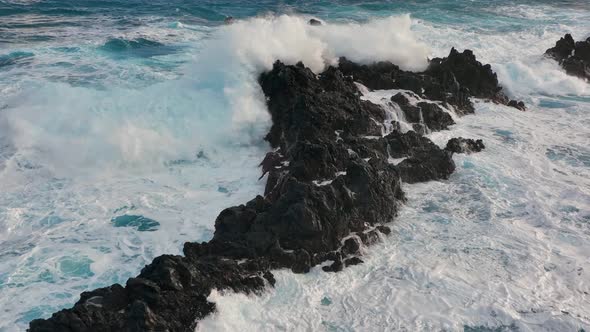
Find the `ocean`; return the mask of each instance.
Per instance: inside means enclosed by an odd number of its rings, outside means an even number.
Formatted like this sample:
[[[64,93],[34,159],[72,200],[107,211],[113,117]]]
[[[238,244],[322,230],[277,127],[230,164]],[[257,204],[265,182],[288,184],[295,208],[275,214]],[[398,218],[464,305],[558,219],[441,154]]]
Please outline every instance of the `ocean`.
[[[213,235],[215,218],[224,207],[243,203],[265,191],[258,164],[271,148],[263,139],[271,124],[257,77],[279,59],[291,65],[301,60],[317,74],[343,56],[357,62],[392,61],[404,69],[418,71],[426,67],[428,58],[447,56],[451,47],[473,50],[479,61],[491,64],[508,96],[526,102],[528,112],[475,100],[476,114],[460,117],[450,130],[428,134],[441,147],[452,137],[482,138],[487,149],[478,154],[453,156],[458,168],[448,181],[405,185],[408,201],[391,225],[393,233],[378,244],[364,249],[363,263],[332,275],[316,267],[308,275],[277,271],[277,285],[260,296],[215,292],[210,297],[219,310],[198,324],[197,331],[590,331],[590,84],[570,75],[542,54],[567,32],[579,40],[590,37],[590,1],[431,1],[179,1],[1,0],[0,5],[0,331],[24,331],[30,321],[74,305],[82,291],[124,282],[159,254],[180,254],[185,241],[208,241]],[[378,102],[389,91],[368,92],[364,97]],[[311,17],[325,22],[317,28],[306,24]],[[236,20],[231,26],[223,23],[228,15]]]

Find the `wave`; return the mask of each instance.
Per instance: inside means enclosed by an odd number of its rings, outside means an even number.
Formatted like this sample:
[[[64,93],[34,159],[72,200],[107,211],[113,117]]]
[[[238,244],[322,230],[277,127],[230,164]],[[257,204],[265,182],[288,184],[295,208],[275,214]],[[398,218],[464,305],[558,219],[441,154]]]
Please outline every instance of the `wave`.
[[[291,64],[302,61],[316,72],[337,61],[339,56],[345,56],[355,61],[390,60],[407,69],[423,69],[426,64],[427,47],[416,40],[410,30],[411,20],[408,15],[375,20],[366,23],[330,24],[319,27],[309,26],[305,17],[282,15],[241,20],[213,31],[200,47],[201,51],[192,63],[185,67],[183,78],[156,84],[139,90],[117,88],[97,90],[54,83],[33,83],[7,100],[8,107],[0,119],[8,125],[14,145],[29,158],[41,161],[55,170],[83,168],[101,169],[108,165],[115,167],[126,166],[152,168],[174,159],[190,159],[197,149],[246,144],[259,144],[270,123],[264,99],[257,82],[257,75],[270,68],[276,59]],[[151,56],[169,48],[160,42],[144,38],[131,39],[115,38],[107,41],[100,49],[115,54],[131,53]]]
[[[0,68],[12,66],[18,66],[25,65],[31,62],[35,56],[34,53],[28,52],[16,51],[18,52],[12,52],[8,54],[0,55]]]
[[[99,48],[103,51],[117,53],[132,53],[139,56],[150,56],[166,54],[165,45],[159,42],[140,37],[135,39],[130,40],[122,38],[111,38],[103,45]]]

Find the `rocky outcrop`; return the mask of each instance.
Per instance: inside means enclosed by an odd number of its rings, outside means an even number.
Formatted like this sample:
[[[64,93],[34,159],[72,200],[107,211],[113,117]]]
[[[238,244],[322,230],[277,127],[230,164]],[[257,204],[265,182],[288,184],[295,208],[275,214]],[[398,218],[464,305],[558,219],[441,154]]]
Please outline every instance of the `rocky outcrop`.
[[[424,99],[441,101],[445,105],[451,105],[457,113],[464,114],[473,113],[474,108],[470,98],[475,97],[514,107],[523,110],[525,109],[524,103],[510,100],[504,93],[498,83],[497,75],[493,72],[489,64],[483,65],[476,59],[472,51],[466,50],[460,54],[454,47],[446,58],[435,58],[430,60],[428,68],[424,72],[418,73],[404,71],[394,64],[387,62],[380,62],[369,65],[362,65],[354,63],[344,58],[340,59],[339,68],[344,74],[352,76],[354,80],[361,83],[370,89],[376,90],[387,89],[398,89],[409,90]]]
[[[439,105],[450,105],[466,113],[474,111],[469,98],[473,96],[496,100],[500,92],[496,77],[489,67],[481,65],[470,52],[459,53],[453,50],[448,58],[434,60],[427,72],[418,74],[400,71],[392,64],[358,65],[344,59],[338,68],[332,67],[317,75],[302,64],[288,65],[276,61],[271,71],[260,75],[259,82],[266,97],[273,124],[266,138],[273,149],[260,164],[267,182],[264,194],[244,204],[224,209],[215,220],[215,233],[210,241],[201,243],[185,242],[182,256],[164,255],[157,258],[124,286],[116,285],[83,293],[74,307],[55,313],[50,319],[31,321],[30,331],[192,331],[200,319],[214,311],[216,305],[206,300],[213,289],[257,294],[275,283],[271,270],[284,268],[303,274],[319,264],[325,272],[337,272],[346,267],[362,263],[361,248],[376,242],[391,231],[386,224],[393,220],[404,197],[402,182],[410,183],[447,179],[455,169],[451,151],[440,148],[426,137],[414,131],[403,132],[398,129],[387,132],[384,123],[387,118],[384,108],[361,99],[354,80],[358,79],[371,88],[403,88],[436,100],[417,104],[423,122],[432,130],[444,129],[454,121]],[[405,112],[412,118],[417,110],[408,108]]]
[[[584,41],[575,42],[573,38],[570,34],[567,34],[559,40],[553,48],[546,50],[545,55],[555,59],[565,70],[568,74],[585,79],[590,79],[590,37]]]

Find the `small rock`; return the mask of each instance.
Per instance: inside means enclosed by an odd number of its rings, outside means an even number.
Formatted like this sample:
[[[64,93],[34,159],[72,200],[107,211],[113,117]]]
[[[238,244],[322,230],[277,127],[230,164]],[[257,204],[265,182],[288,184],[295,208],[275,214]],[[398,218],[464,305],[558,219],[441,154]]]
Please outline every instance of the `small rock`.
[[[344,264],[347,268],[349,266],[358,265],[363,263],[365,262],[361,259],[357,257],[352,257],[345,260]]]
[[[523,101],[510,100],[507,104],[507,106],[512,107],[518,109],[522,111],[526,111],[526,107]]]
[[[309,26],[310,25],[315,26],[319,26],[323,25],[322,22],[316,19],[313,18],[308,21]]]
[[[391,228],[387,226],[383,225],[380,225],[375,228],[380,232],[385,235],[389,235],[391,232]]]
[[[349,238],[344,242],[343,246],[342,251],[345,255],[355,254],[359,251],[360,247],[360,245],[356,238]]]
[[[479,152],[485,149],[485,145],[481,139],[476,140],[459,137],[457,138],[453,138],[448,141],[445,150],[455,153],[466,153],[468,154],[474,152]]]

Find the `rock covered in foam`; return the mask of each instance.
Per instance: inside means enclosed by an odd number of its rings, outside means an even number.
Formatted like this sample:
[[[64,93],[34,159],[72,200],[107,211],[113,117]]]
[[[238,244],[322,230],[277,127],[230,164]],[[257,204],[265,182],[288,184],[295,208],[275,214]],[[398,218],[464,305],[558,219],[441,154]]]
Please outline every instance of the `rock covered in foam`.
[[[555,43],[557,44],[545,52],[546,55],[558,61],[568,74],[571,75],[586,79],[590,79],[590,37],[584,41],[575,42],[571,34],[567,34]]]
[[[302,64],[290,65],[276,62],[271,71],[260,75],[259,82],[266,97],[273,124],[266,138],[274,149],[261,163],[263,175],[268,174],[264,196],[258,196],[245,204],[224,209],[215,220],[215,234],[209,242],[184,244],[183,256],[162,255],[156,258],[136,277],[128,280],[125,286],[115,285],[83,293],[73,308],[58,312],[48,319],[32,320],[29,331],[192,331],[200,319],[214,311],[216,306],[206,299],[213,289],[256,294],[275,282],[271,269],[287,268],[296,273],[305,273],[315,266],[328,261],[321,269],[328,272],[337,272],[346,267],[362,263],[361,248],[373,244],[392,231],[384,224],[392,221],[405,198],[401,181],[409,183],[447,179],[455,168],[451,151],[441,149],[429,139],[414,131],[402,132],[398,129],[383,136],[386,113],[381,107],[363,99],[350,74],[372,87],[404,87],[418,94],[464,110],[472,108],[468,97],[495,97],[500,91],[494,74],[468,53],[461,55],[453,50],[449,58],[434,60],[425,74],[402,72],[395,65],[383,63],[365,67],[343,60],[338,68],[330,67],[318,76]],[[414,105],[421,111],[421,120],[432,130],[444,129],[453,122],[435,102]],[[403,159],[396,165],[391,159]],[[415,110],[407,109],[410,118]],[[471,76],[487,82],[474,81]],[[408,105],[399,98],[396,102]]]

